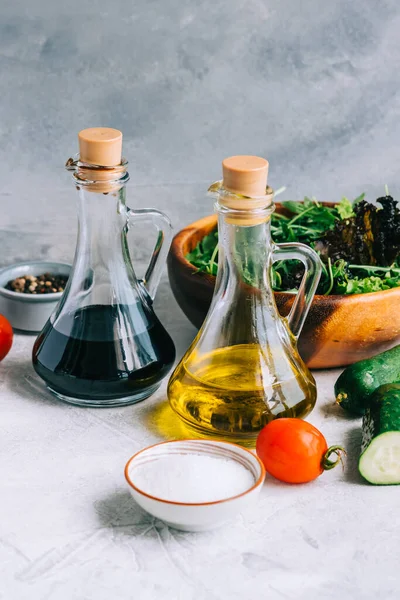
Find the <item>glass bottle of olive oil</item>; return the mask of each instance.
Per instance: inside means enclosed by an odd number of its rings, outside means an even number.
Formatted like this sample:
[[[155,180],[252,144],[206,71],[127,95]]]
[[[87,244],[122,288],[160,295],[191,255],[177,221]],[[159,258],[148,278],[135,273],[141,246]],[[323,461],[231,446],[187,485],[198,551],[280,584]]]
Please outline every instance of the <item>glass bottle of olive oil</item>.
[[[304,417],[313,409],[316,399],[316,388],[314,379],[298,354],[296,342],[312,301],[320,277],[321,267],[318,255],[308,246],[295,243],[276,245],[271,241],[270,220],[274,208],[272,188],[267,187],[268,162],[261,158],[249,156],[237,156],[223,160],[223,180],[212,185],[208,191],[216,200],[215,208],[218,213],[219,246],[218,251],[218,272],[214,294],[208,314],[197,336],[172,375],[168,387],[168,396],[172,408],[186,424],[199,434],[221,438],[248,446],[253,446],[260,429],[272,419],[280,417]],[[273,262],[293,259],[302,261],[305,268],[303,279],[287,319],[279,316],[270,280],[270,268]]]

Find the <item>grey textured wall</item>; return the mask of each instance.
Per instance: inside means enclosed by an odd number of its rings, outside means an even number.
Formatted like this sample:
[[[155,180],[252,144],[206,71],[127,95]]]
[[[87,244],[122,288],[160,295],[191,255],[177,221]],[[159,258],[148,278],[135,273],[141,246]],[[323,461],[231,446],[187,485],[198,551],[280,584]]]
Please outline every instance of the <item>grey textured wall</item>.
[[[400,6],[396,0],[278,0],[94,0],[90,2],[50,0],[2,0],[0,15],[0,133],[0,170],[2,191],[10,191],[17,185],[31,189],[65,185],[66,177],[59,171],[68,155],[76,150],[76,132],[82,128],[99,124],[117,127],[125,133],[125,153],[130,160],[132,181],[139,185],[153,184],[200,183],[199,190],[218,176],[221,158],[236,153],[255,153],[268,157],[271,163],[271,185],[287,185],[289,195],[313,194],[335,200],[342,193],[353,195],[370,187],[377,193],[385,182],[394,186],[400,157],[399,143],[399,50]]]
[[[94,0],[90,2],[50,0],[0,0],[0,191],[3,209],[0,218],[1,263],[34,257],[71,259],[75,240],[75,193],[63,166],[67,157],[77,151],[77,132],[82,128],[101,124],[122,129],[125,137],[124,152],[130,162],[130,205],[139,206],[153,205],[169,213],[176,228],[212,211],[211,203],[203,196],[208,184],[220,176],[220,161],[227,155],[252,152],[270,159],[270,182],[273,187],[287,186],[286,197],[298,198],[306,194],[333,200],[344,194],[353,197],[366,190],[372,198],[381,193],[385,182],[396,193],[399,163],[400,6],[397,0],[205,0]],[[134,253],[137,261],[145,260],[140,248]]]

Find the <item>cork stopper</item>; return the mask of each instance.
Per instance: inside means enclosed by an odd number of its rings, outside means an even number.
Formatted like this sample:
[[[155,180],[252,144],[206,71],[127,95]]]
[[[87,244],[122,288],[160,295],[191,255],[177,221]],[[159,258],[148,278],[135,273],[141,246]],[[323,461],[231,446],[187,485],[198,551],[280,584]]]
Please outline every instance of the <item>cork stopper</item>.
[[[266,192],[269,162],[261,157],[242,155],[244,156],[235,156],[225,159],[222,164],[223,170],[223,187],[227,190],[240,195],[248,197],[256,197],[265,196]]]
[[[225,222],[239,226],[253,226],[269,221],[273,208],[273,190],[267,184],[269,162],[261,157],[246,156],[235,156],[225,159],[222,164],[223,170],[223,176],[222,187],[224,192],[219,195],[218,204],[229,210],[224,216]],[[214,191],[212,185],[209,191]]]
[[[117,191],[123,186],[120,180],[122,175],[126,172],[126,161],[123,162],[122,155],[122,133],[116,129],[100,127],[83,129],[78,135],[79,145],[79,158],[80,162],[77,173],[77,180],[85,183],[85,189],[89,191],[104,193],[104,194]],[[93,164],[93,169],[87,166]]]
[[[117,166],[121,164],[122,156],[122,133],[116,129],[101,127],[95,127],[82,130],[78,135],[80,156],[80,160],[85,163],[102,166],[109,167]]]

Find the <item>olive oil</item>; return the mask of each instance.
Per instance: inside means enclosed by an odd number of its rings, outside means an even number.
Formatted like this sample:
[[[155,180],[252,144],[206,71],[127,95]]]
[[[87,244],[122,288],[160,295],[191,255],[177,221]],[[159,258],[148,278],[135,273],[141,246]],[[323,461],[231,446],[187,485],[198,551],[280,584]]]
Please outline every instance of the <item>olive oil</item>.
[[[268,160],[253,156],[236,156],[223,160],[223,180],[210,185],[209,192],[215,199],[215,207],[218,213],[218,271],[210,309],[198,334],[172,375],[168,388],[168,397],[172,408],[187,426],[202,436],[213,436],[253,447],[259,432],[271,419],[286,417],[305,417],[314,407],[316,399],[316,387],[314,379],[298,353],[297,340],[311,304],[320,277],[321,267],[319,256],[309,247],[294,243],[279,245],[272,243],[270,225],[273,209],[273,190],[267,186]],[[271,267],[273,262],[287,260],[302,260],[305,268],[304,276],[297,293],[285,300],[286,318],[282,318],[278,311],[271,283]]]
[[[168,394],[172,408],[190,427],[205,435],[213,435],[252,446],[261,428],[273,419],[280,417],[305,417],[312,409],[316,400],[316,389],[314,380],[307,369],[297,370],[293,364],[289,370],[287,364],[290,360],[280,347],[273,352],[266,352],[257,344],[239,344],[234,346],[217,349],[200,357],[196,351],[192,353],[178,365],[169,383]],[[279,370],[285,370],[287,378],[278,377]]]

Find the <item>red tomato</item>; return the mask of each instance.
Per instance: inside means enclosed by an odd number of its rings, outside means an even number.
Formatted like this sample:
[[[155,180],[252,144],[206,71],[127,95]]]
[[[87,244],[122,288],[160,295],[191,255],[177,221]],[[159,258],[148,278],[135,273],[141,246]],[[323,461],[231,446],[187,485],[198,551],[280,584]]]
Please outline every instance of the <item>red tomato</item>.
[[[0,315],[0,361],[3,360],[8,353],[11,348],[13,340],[13,330],[10,323],[4,316]]]
[[[282,481],[290,483],[304,483],[314,480],[325,470],[333,468],[341,461],[341,456],[344,452],[343,448],[336,446],[329,448],[325,439],[321,432],[308,422],[294,418],[283,418],[272,421],[263,428],[258,437],[256,445],[257,453],[269,474]],[[336,460],[330,461],[330,454],[336,454]]]

